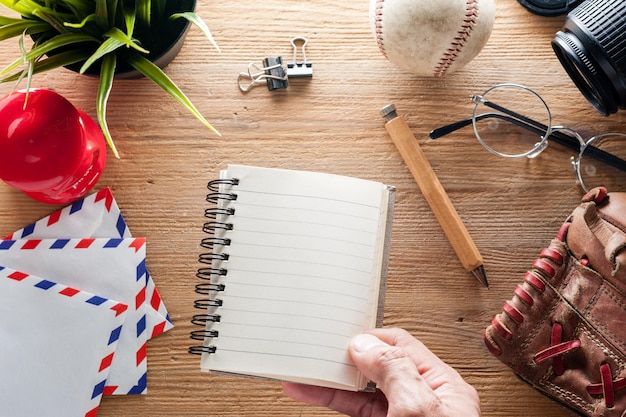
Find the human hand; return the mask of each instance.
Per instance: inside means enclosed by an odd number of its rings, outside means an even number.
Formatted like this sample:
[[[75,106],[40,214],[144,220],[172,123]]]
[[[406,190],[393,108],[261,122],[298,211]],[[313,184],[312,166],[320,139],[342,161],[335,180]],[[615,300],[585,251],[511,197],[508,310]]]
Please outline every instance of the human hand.
[[[419,341],[403,329],[376,329],[365,334],[357,336],[350,343],[350,354],[354,363],[366,377],[377,383],[379,390],[375,393],[359,393],[283,382],[283,389],[286,395],[296,400],[315,405],[324,406],[336,411],[355,417],[477,417],[481,415],[479,398],[475,389],[464,381],[462,377],[451,367],[445,363]]]

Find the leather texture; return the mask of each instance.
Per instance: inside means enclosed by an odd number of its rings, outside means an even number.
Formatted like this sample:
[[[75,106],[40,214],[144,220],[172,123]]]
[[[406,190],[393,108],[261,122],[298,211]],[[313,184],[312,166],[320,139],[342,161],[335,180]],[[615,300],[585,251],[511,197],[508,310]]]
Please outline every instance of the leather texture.
[[[593,417],[626,417],[626,193],[608,193],[602,187],[590,191],[565,222],[555,237],[540,255],[515,289],[513,298],[505,302],[501,313],[495,316],[483,335],[487,348],[522,379],[541,392],[583,415]]]

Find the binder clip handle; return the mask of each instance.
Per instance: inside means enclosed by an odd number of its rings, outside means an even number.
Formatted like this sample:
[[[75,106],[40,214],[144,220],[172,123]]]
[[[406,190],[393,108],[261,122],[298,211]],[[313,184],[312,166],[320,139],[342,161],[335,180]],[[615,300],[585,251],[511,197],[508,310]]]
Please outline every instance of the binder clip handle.
[[[237,81],[239,89],[243,92],[247,92],[256,85],[260,83],[266,83],[269,91],[280,89],[287,88],[288,84],[287,74],[283,66],[281,57],[267,58],[263,59],[263,67],[261,68],[252,63],[249,64],[247,72],[241,72],[238,77]],[[244,80],[249,80],[249,83],[244,83]]]
[[[290,42],[293,47],[293,58],[292,62],[287,64],[287,73],[289,77],[298,78],[309,77],[313,77],[313,72],[312,63],[307,62],[306,55],[306,46],[308,42],[307,38],[301,37],[293,37]],[[301,51],[302,57],[302,61],[300,62],[297,61],[298,51],[297,42],[302,42]]]
[[[274,58],[265,58],[263,62],[265,69],[265,78],[268,90],[271,91],[279,89],[283,89],[288,87],[288,74],[283,66],[282,57],[279,56]]]

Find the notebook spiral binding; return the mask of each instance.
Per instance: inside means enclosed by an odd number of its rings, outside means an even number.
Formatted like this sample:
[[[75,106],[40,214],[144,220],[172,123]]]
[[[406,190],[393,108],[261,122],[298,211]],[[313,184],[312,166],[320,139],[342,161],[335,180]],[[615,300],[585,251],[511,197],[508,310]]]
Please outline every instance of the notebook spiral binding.
[[[198,262],[203,265],[197,270],[196,277],[203,281],[195,284],[195,292],[204,297],[194,301],[194,307],[203,311],[203,313],[192,315],[191,324],[204,328],[200,330],[195,330],[190,333],[190,339],[203,342],[208,339],[213,339],[219,337],[219,331],[210,328],[211,323],[220,322],[221,316],[214,311],[222,305],[222,300],[216,296],[225,290],[225,284],[213,282],[216,277],[226,276],[228,271],[221,266],[221,262],[229,260],[229,254],[216,249],[230,246],[231,239],[219,235],[233,229],[233,224],[223,220],[224,218],[235,214],[235,210],[231,208],[218,207],[221,200],[232,201],[237,200],[237,194],[220,191],[223,186],[236,186],[240,182],[235,178],[229,179],[218,179],[210,181],[207,186],[210,192],[206,197],[206,201],[217,206],[205,209],[204,216],[207,220],[203,225],[202,230],[211,236],[202,239],[199,246],[210,251],[199,255]],[[192,354],[215,353],[218,348],[214,345],[204,343],[200,345],[190,346],[188,352]]]

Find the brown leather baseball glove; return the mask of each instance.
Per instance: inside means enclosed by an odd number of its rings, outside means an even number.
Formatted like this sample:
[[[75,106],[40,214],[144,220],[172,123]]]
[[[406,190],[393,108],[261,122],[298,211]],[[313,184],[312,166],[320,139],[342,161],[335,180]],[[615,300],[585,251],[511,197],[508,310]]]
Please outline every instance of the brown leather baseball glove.
[[[493,319],[484,336],[488,349],[525,381],[538,390],[585,416],[601,417],[626,416],[626,193],[608,193],[602,188],[595,188],[583,197],[583,203],[576,208],[547,248],[543,250],[514,292],[513,298],[504,303],[502,312]]]

